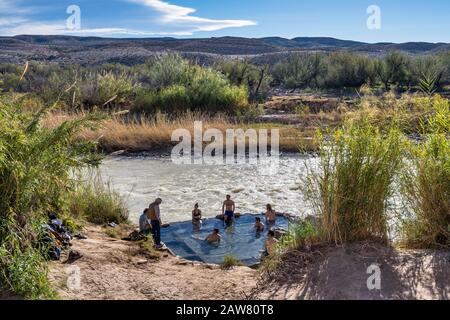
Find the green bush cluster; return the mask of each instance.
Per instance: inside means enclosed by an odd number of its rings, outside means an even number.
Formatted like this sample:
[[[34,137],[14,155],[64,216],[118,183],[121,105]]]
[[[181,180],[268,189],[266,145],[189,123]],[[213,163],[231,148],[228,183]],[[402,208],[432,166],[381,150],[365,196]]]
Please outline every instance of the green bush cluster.
[[[133,110],[137,112],[143,112],[149,114],[155,114],[157,111],[169,114],[174,114],[183,113],[187,111],[197,111],[203,113],[215,113],[238,114],[243,112],[248,106],[248,100],[249,96],[246,86],[231,85],[229,81],[224,75],[217,71],[209,68],[205,68],[195,65],[190,65],[176,55],[167,55],[167,56],[156,58],[154,62],[149,62],[147,85],[142,88],[137,95]]]
[[[424,81],[430,85],[433,91],[441,90],[450,84],[450,56],[449,52],[432,55],[412,57],[397,51],[393,51],[382,57],[374,57],[348,52],[316,53],[296,53],[289,55],[284,61],[276,62],[270,70],[275,84],[280,84],[288,88],[297,89],[311,88],[328,89],[358,88],[364,84],[369,84],[374,87],[379,87],[386,90],[397,89],[401,91],[410,90],[417,90],[422,88]]]
[[[68,205],[71,216],[96,224],[103,224],[114,223],[119,224],[128,222],[128,218],[129,212],[126,204],[122,197],[114,190],[110,184],[105,184],[98,175],[88,178],[90,179],[81,184],[77,185],[76,189],[68,195]]]
[[[318,138],[322,141],[319,156],[319,168],[311,167],[305,180],[305,193],[321,222],[319,226],[323,242],[340,244],[357,241],[374,240],[386,243],[390,240],[389,233],[392,226],[397,236],[394,240],[408,247],[422,248],[439,247],[450,248],[450,159],[449,124],[450,116],[448,100],[436,96],[428,99],[431,114],[422,119],[423,128],[422,141],[413,144],[398,127],[398,122],[393,119],[390,126],[380,128],[366,118],[346,124],[342,129],[337,129],[325,138]],[[404,208],[400,214],[394,209],[398,204],[399,199],[403,200]],[[396,192],[400,185],[401,192]]]
[[[436,96],[432,102],[436,114],[427,117],[423,130],[424,141],[413,145],[408,153],[409,163],[402,175],[402,192],[405,196],[408,215],[402,222],[401,228],[401,241],[404,246],[416,248],[441,247],[450,248],[450,143],[449,139],[450,127],[449,101]]]
[[[96,167],[102,158],[96,153],[96,146],[93,142],[76,140],[74,136],[81,130],[96,127],[100,117],[91,112],[89,116],[72,121],[67,121],[53,129],[44,128],[40,123],[48,109],[43,109],[36,113],[22,112],[22,105],[14,99],[0,96],[0,192],[1,196],[0,207],[0,281],[4,287],[15,293],[32,299],[43,298],[55,298],[55,293],[48,282],[46,260],[48,249],[46,243],[40,240],[46,235],[42,224],[47,223],[49,214],[55,213],[69,223],[70,229],[75,227],[69,208],[70,199],[74,190],[80,190],[79,181],[73,178],[73,173],[87,167]],[[105,206],[106,210],[115,208],[118,201],[114,202],[103,192],[96,196],[97,189],[91,193],[89,198],[81,199],[76,192],[72,201],[80,201],[88,208],[96,208],[91,211],[93,216],[95,212],[105,210],[99,208],[98,203]]]
[[[238,85],[232,84],[225,74],[213,69],[189,63],[176,54],[161,54],[141,65],[132,67],[111,64],[89,68],[78,66],[60,66],[31,63],[28,68],[24,80],[19,82],[23,70],[22,66],[6,65],[0,66],[0,86],[3,91],[26,92],[36,96],[39,101],[59,101],[60,106],[71,109],[89,109],[95,107],[113,109],[129,109],[133,111],[154,114],[158,111],[169,114],[183,113],[189,111],[198,111],[212,114],[220,112],[234,115],[244,113],[249,105],[249,91],[247,85]]]

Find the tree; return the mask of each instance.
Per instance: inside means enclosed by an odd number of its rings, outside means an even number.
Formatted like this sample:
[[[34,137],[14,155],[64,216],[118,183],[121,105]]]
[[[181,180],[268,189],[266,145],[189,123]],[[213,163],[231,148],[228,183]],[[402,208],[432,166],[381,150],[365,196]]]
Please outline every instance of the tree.
[[[265,97],[269,91],[272,79],[268,71],[268,66],[263,66],[259,67],[249,63],[248,61],[236,59],[230,62],[221,62],[216,65],[216,69],[223,73],[228,79],[231,85],[240,86],[244,85],[247,86],[249,93],[249,102],[253,103]]]
[[[388,55],[381,59],[377,60],[375,67],[375,71],[386,90],[390,90],[392,85],[401,85],[405,84],[408,80],[408,67],[409,61],[408,57],[401,53],[397,51],[391,51]]]
[[[326,68],[324,62],[324,55],[317,53],[313,54],[307,53],[296,53],[289,56],[285,62],[278,63],[273,67],[272,72],[275,80],[283,84],[288,88],[295,89],[307,87],[319,87],[319,77],[324,74]]]

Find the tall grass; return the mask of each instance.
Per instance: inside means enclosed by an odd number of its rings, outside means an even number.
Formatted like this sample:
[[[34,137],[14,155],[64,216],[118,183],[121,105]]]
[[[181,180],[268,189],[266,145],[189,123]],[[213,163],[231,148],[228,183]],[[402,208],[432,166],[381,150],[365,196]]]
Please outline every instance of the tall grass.
[[[450,120],[449,101],[435,96],[431,101],[435,114],[427,118],[423,130],[425,139],[422,143],[412,146],[409,163],[402,175],[402,189],[410,215],[402,220],[401,231],[401,244],[408,247],[420,248],[439,247],[450,248],[450,143],[449,139],[450,127]]]
[[[260,124],[256,123],[246,123],[242,121],[232,121],[222,115],[211,116],[198,113],[187,112],[175,118],[171,118],[164,114],[158,113],[153,117],[142,116],[122,117],[112,117],[102,122],[101,126],[95,130],[86,129],[79,133],[77,137],[82,140],[91,140],[98,141],[99,148],[106,152],[112,152],[124,150],[131,152],[138,152],[158,150],[165,150],[173,147],[176,143],[171,140],[173,131],[180,128],[189,130],[193,139],[194,135],[194,121],[202,121],[204,131],[214,128],[220,130],[225,135],[227,129],[241,129],[245,130],[250,129],[268,129],[275,128],[280,129],[280,147],[281,151],[297,152],[299,149],[298,141],[302,141],[301,149],[307,151],[316,150],[316,140],[309,138],[315,134],[315,130],[307,128],[303,131],[298,130],[295,126],[287,125],[281,126],[277,124],[264,123]],[[75,114],[58,113],[48,114],[44,122],[45,126],[52,128],[64,121],[71,119],[75,119],[83,116],[83,113]],[[269,132],[269,144],[270,142],[270,130]]]
[[[392,128],[383,133],[366,120],[361,122],[349,124],[341,129],[337,130],[322,143],[320,149],[320,160],[317,168],[311,168],[305,182],[305,189],[307,198],[311,203],[321,221],[324,241],[337,244],[368,239],[375,239],[386,243],[388,239],[387,212],[389,199],[394,191],[393,182],[401,167],[403,156],[403,142],[402,135],[397,129]]]
[[[76,120],[64,122],[52,129],[41,127],[41,119],[48,110],[44,109],[37,113],[30,115],[21,112],[21,107],[17,102],[0,96],[0,192],[1,196],[0,207],[0,281],[15,293],[30,298],[50,298],[56,296],[47,281],[45,260],[46,249],[39,241],[43,235],[42,225],[47,219],[47,215],[53,212],[58,213],[64,210],[64,195],[74,186],[74,182],[70,177],[71,170],[97,165],[100,159],[95,152],[95,145],[91,142],[74,140],[75,134],[84,128],[93,128],[98,119],[94,114]]]
[[[288,250],[292,250],[299,249],[321,242],[321,231],[320,226],[317,226],[310,222],[305,220],[294,223],[289,226],[288,231],[280,240],[279,244],[279,248],[281,252]]]
[[[77,185],[76,189],[68,195],[68,205],[71,216],[96,224],[105,224],[113,222],[117,224],[129,222],[128,221],[129,212],[125,201],[117,191],[116,192],[108,182],[106,185],[99,175],[92,176],[86,181]]]
[[[221,268],[224,270],[228,270],[236,266],[243,266],[243,263],[238,259],[234,256],[230,254],[226,255],[225,254],[224,259],[222,265],[221,263]]]

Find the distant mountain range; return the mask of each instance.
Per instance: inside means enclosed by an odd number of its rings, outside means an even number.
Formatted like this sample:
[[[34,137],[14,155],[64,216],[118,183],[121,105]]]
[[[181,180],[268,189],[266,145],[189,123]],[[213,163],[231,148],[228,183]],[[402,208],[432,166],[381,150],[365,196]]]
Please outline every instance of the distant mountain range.
[[[374,44],[323,37],[300,37],[292,39],[287,39],[279,37],[253,38],[228,37],[197,39],[153,38],[115,39],[109,38],[57,36],[22,35],[13,37],[0,37],[0,63],[23,63],[28,60],[47,62],[94,64],[110,62],[121,62],[131,64],[144,61],[156,53],[169,50],[179,52],[185,55],[191,55],[203,57],[226,56],[255,56],[279,54],[284,54],[294,51],[326,51],[345,50],[374,55],[381,55],[392,50],[399,50],[412,54],[424,54],[450,50],[450,43],[437,43],[415,42],[398,44],[394,43],[378,43]]]

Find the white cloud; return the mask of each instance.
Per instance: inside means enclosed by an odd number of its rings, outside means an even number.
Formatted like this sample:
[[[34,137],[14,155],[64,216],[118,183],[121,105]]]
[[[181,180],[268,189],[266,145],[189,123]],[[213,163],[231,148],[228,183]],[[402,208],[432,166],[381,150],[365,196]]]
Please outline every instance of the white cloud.
[[[200,31],[216,31],[228,28],[249,26],[256,25],[256,22],[249,20],[220,20],[197,17],[192,15],[198,10],[195,9],[171,4],[167,2],[159,0],[125,0],[125,1],[139,4],[150,8],[161,14],[157,21],[165,27],[165,31],[157,32],[124,28],[98,28],[75,30],[67,30],[65,21],[37,21],[30,18],[32,14],[37,12],[37,8],[31,7],[20,7],[10,0],[0,0],[0,36],[12,36],[22,34],[47,35],[66,35],[93,36],[162,36],[188,36]]]
[[[181,32],[169,32],[165,33],[159,32],[153,32],[120,28],[97,28],[74,30],[68,30],[66,26],[65,22],[34,22],[21,19],[8,19],[0,18],[0,35],[3,36],[28,35],[63,35],[86,36],[110,37],[119,36],[137,37],[154,36],[159,36],[163,35],[170,36],[180,36],[191,35]]]
[[[251,26],[256,25],[257,22],[249,20],[222,20],[203,18],[191,15],[197,11],[196,9],[174,5],[164,1],[158,0],[127,0],[131,2],[147,6],[162,14],[160,18],[160,22],[169,27],[181,27],[184,29],[183,33],[190,35],[195,32],[204,31],[216,31],[228,28]]]

